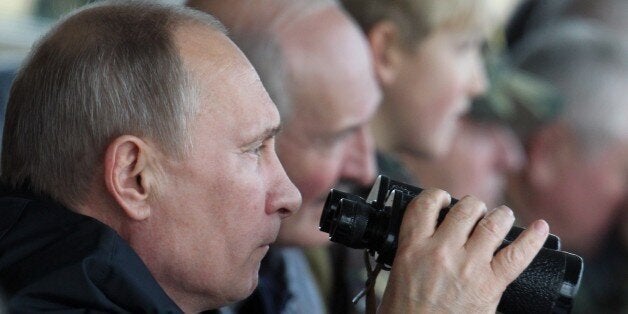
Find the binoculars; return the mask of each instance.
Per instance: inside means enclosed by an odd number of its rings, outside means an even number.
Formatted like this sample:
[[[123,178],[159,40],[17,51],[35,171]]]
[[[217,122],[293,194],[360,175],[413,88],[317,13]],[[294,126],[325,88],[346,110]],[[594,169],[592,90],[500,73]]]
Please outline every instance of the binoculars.
[[[371,255],[377,254],[376,261],[392,268],[397,246],[397,239],[404,212],[410,201],[423,190],[419,187],[396,181],[380,175],[376,180],[366,199],[356,195],[332,189],[327,198],[320,221],[320,230],[330,234],[330,240],[355,249],[367,249]],[[498,311],[504,313],[570,313],[573,303],[573,298],[578,291],[583,269],[583,262],[581,257],[560,250],[560,238],[550,233],[543,247],[523,273],[507,287],[498,306]],[[510,244],[525,229],[513,227],[503,241],[498,250]],[[458,202],[453,198],[451,204],[439,212],[438,223],[440,224],[451,207]]]

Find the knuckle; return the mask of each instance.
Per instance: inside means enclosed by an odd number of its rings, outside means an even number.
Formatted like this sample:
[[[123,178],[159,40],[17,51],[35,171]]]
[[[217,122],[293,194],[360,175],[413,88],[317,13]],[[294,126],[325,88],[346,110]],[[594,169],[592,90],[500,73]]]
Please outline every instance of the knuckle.
[[[464,263],[461,269],[460,275],[459,278],[461,281],[470,282],[477,280],[478,276],[477,271],[477,269],[474,264],[470,263],[466,262],[468,263]]]
[[[540,246],[532,239],[526,238],[525,235],[523,241],[517,240],[499,252],[500,257],[496,260],[498,268],[498,274],[509,282],[513,280],[524,271],[524,270],[530,263],[540,248]]]
[[[415,198],[413,202],[417,205],[415,206],[430,208],[440,208],[441,204],[440,200],[444,197],[444,191],[431,188],[429,188],[424,190],[419,196]]]
[[[415,204],[414,208],[415,207],[423,209],[429,209],[438,207],[438,204],[436,199],[431,197],[425,196],[427,197],[416,198],[414,204]]]
[[[505,206],[500,206],[481,220],[478,225],[480,227],[492,236],[501,239],[507,231],[507,230],[511,225],[514,220],[514,217],[511,210]]]
[[[478,225],[486,233],[493,238],[500,238],[499,234],[501,234],[502,233],[503,227],[494,220],[493,218],[489,217],[484,217],[486,218],[482,219]]]
[[[527,247],[527,250],[531,252],[537,250],[537,251],[541,248],[545,238],[539,236],[533,233],[530,233],[528,237],[524,237],[523,246]]]
[[[525,263],[526,259],[526,255],[525,251],[518,247],[513,247],[506,251],[504,257],[499,266],[501,270],[499,274],[506,283],[508,283],[515,279],[520,273],[524,270],[527,263]]]
[[[482,202],[470,196],[466,196],[455,206],[452,209],[447,216],[451,216],[458,221],[476,220],[484,213],[486,212],[486,205]]]
[[[447,249],[443,246],[441,246],[435,248],[430,256],[431,256],[432,261],[434,262],[438,265],[445,265],[450,262],[449,261],[449,253]]]
[[[402,263],[406,264],[410,263],[415,264],[418,262],[425,265],[429,265],[433,268],[446,268],[452,261],[451,253],[445,246],[439,245],[433,245],[433,243],[426,245],[404,245],[403,247],[399,246],[395,259],[395,264],[399,261]]]
[[[440,200],[447,199],[451,198],[450,197],[449,193],[443,190],[434,188],[427,188],[423,191],[422,195],[424,192],[425,194],[430,196],[435,202],[440,203]]]
[[[507,264],[513,266],[520,265],[524,261],[527,254],[526,253],[525,249],[519,246],[511,246],[511,249],[507,251],[506,257],[505,259]]]

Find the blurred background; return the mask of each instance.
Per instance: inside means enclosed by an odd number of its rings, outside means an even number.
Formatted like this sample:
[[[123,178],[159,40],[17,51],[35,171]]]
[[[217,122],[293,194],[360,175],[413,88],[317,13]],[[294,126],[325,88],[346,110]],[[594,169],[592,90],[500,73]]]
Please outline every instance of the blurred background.
[[[0,110],[0,127],[3,127],[4,115],[4,109],[11,81],[19,65],[28,53],[33,43],[47,31],[56,20],[73,9],[98,0],[2,0],[0,4]],[[181,4],[183,0],[158,0],[159,2],[175,4]]]

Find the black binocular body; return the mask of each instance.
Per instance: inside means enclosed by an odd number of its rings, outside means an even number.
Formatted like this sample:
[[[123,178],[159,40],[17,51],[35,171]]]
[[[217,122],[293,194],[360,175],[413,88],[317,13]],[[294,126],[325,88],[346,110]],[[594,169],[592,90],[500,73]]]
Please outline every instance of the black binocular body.
[[[423,190],[419,187],[396,181],[380,175],[375,182],[366,199],[356,195],[332,189],[326,201],[320,221],[320,230],[330,234],[330,240],[355,249],[367,249],[371,255],[377,254],[376,261],[392,268],[397,246],[397,239],[404,212],[410,201]],[[531,263],[518,278],[509,285],[503,295],[498,306],[498,311],[505,313],[570,313],[574,297],[578,290],[583,270],[583,261],[578,255],[560,251],[560,241],[557,236],[550,234],[543,247]],[[510,244],[525,229],[513,226],[498,250]],[[458,202],[453,198],[451,204],[439,212],[438,225],[443,220],[449,209]]]

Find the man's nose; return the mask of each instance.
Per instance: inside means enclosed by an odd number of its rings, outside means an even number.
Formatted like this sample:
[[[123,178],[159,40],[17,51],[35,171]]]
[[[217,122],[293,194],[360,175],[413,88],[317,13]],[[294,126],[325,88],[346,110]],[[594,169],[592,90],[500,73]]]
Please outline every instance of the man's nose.
[[[353,136],[350,142],[345,149],[345,154],[341,171],[341,176],[343,180],[353,181],[361,185],[369,185],[375,180],[376,170],[374,144],[374,140],[368,126],[365,125],[359,128]]]
[[[266,210],[268,214],[278,213],[282,219],[287,217],[297,212],[301,206],[302,200],[300,192],[287,175],[277,156],[275,156],[274,164],[271,171],[273,171],[274,175],[272,180],[266,205]]]
[[[499,169],[505,172],[515,172],[520,170],[523,166],[525,159],[525,157],[522,144],[513,131],[506,127],[502,126],[498,126],[494,132],[494,139],[497,147],[496,151],[497,161]]]

